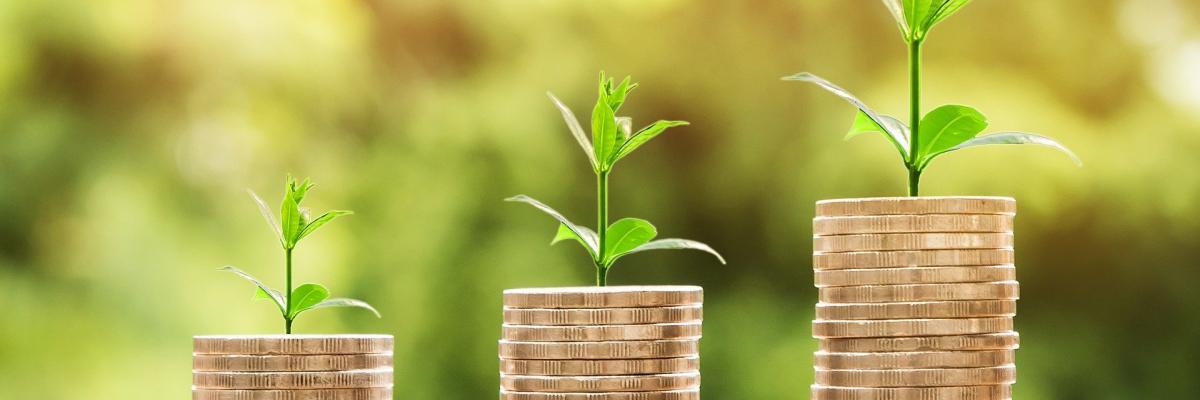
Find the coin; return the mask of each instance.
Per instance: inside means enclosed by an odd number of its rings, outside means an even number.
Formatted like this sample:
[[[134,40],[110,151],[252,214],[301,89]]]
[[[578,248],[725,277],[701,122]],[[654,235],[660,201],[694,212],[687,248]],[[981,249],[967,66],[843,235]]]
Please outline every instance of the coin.
[[[302,389],[280,390],[225,390],[193,389],[192,400],[391,400],[393,396],[393,387],[387,387],[343,389]]]
[[[514,392],[500,390],[500,400],[700,400],[699,388],[665,391],[598,393],[548,393]]]
[[[193,371],[202,371],[248,372],[257,371],[283,371],[287,372],[312,371],[336,371],[374,369],[393,366],[393,358],[391,354],[326,355],[283,355],[261,356],[227,355],[210,355],[198,354],[193,357]]]
[[[601,392],[636,392],[674,390],[696,388],[700,386],[700,375],[697,371],[687,373],[642,375],[614,376],[553,376],[500,375],[501,389],[509,391],[526,392],[558,392],[577,393],[584,392],[588,393]]]
[[[500,340],[499,345],[499,356],[503,359],[547,360],[560,359],[582,359],[586,360],[615,359],[673,358],[697,356],[699,352],[699,339],[685,339],[682,340],[632,341],[581,342],[519,342]]]
[[[976,249],[891,251],[877,252],[870,251],[837,253],[815,253],[813,257],[813,268],[817,270],[830,269],[852,269],[875,268],[966,266],[995,265],[1013,264],[1015,259],[1013,249]]]
[[[1004,316],[1009,317],[1015,316],[1016,310],[1016,300],[973,300],[971,301],[942,301],[891,303],[817,303],[816,308],[816,318],[823,320],[849,320],[959,318]]]
[[[828,287],[818,288],[820,302],[833,303],[864,303],[907,302],[941,300],[996,300],[1017,299],[1019,295],[1019,285],[1015,280],[1006,282],[980,283],[915,284],[911,285],[850,286],[842,287]]]
[[[921,337],[873,338],[830,338],[819,340],[819,350],[829,352],[849,353],[858,352],[903,352],[926,351],[962,351],[985,350],[1002,350],[1019,348],[1019,335],[1014,331],[994,334]]]
[[[817,369],[908,369],[992,367],[1013,364],[1015,360],[1015,350],[987,350],[983,351],[914,352],[877,352],[855,353],[835,353],[819,351],[815,353],[814,362]]]
[[[691,323],[626,325],[576,326],[548,326],[510,325],[506,324],[502,326],[502,338],[506,340],[521,341],[548,341],[552,342],[573,341],[606,341],[629,340],[650,340],[696,338],[700,337],[702,329],[700,321]]]
[[[1012,365],[1005,366],[973,368],[921,369],[866,370],[829,370],[817,369],[813,378],[817,385],[850,387],[917,387],[991,385],[1012,384],[1016,379],[1016,368]]]
[[[931,250],[944,249],[1004,249],[1013,247],[1013,235],[1009,233],[894,233],[890,234],[865,234],[834,236],[814,236],[814,253],[832,253],[874,251]]]
[[[1012,317],[995,317],[993,318],[934,319],[888,320],[853,320],[837,321],[817,320],[813,321],[813,336],[817,338],[878,337],[939,336],[1008,332],[1013,329]]]
[[[990,232],[1001,233],[1012,232],[1014,216],[1008,215],[950,214],[931,214],[929,215],[894,215],[872,216],[816,217],[813,221],[813,233],[818,236],[880,233],[960,232]]]
[[[844,216],[945,214],[995,214],[1014,215],[1016,211],[1016,201],[1008,197],[959,197],[899,197],[842,199],[824,200],[816,202],[816,215],[820,217]]]
[[[516,360],[504,359],[500,360],[500,370],[501,374],[554,376],[567,375],[582,375],[586,376],[603,375],[631,375],[677,373],[699,371],[699,356],[679,358],[619,360]]]
[[[1011,400],[1012,393],[1010,385],[939,387],[872,388],[842,387],[833,387],[818,385],[812,385],[812,400],[819,400],[963,400]]]
[[[194,353],[201,354],[269,355],[274,354],[294,355],[299,354],[372,354],[393,352],[393,337],[389,335],[230,335],[226,336],[194,336]]]
[[[622,308],[585,309],[526,309],[504,308],[504,322],[509,324],[532,325],[615,325],[692,322],[702,320],[703,313],[700,305],[689,306]]]
[[[194,388],[203,389],[315,389],[381,387],[391,386],[393,381],[393,371],[390,367],[371,370],[311,372],[193,372],[193,380]]]
[[[608,286],[606,287],[572,287],[550,288],[514,289],[504,290],[504,306],[511,308],[616,308],[677,306],[702,304],[703,290],[697,286]]]
[[[912,284],[933,283],[958,283],[1012,281],[1016,279],[1016,271],[1013,265],[991,266],[941,267],[916,267],[908,268],[815,270],[814,275],[815,287],[878,285]]]

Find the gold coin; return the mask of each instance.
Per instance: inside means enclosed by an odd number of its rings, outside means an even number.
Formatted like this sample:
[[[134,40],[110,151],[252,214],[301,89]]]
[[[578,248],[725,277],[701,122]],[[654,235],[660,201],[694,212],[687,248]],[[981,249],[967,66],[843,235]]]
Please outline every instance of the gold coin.
[[[500,360],[500,370],[501,374],[522,375],[560,376],[565,375],[587,376],[602,375],[637,375],[694,372],[699,370],[699,357],[693,357],[656,359],[614,360],[514,360],[504,359]]]
[[[893,268],[879,269],[856,269],[818,270],[814,271],[815,287],[911,284],[956,283],[1013,281],[1017,278],[1014,265],[1001,265],[996,266],[934,267]]]
[[[1015,260],[1013,249],[976,249],[891,251],[875,252],[870,251],[839,253],[815,253],[813,257],[813,266],[815,270],[914,267],[979,266],[984,265],[1000,265],[1013,264]]]
[[[819,351],[815,353],[814,362],[817,369],[862,369],[866,370],[889,369],[965,368],[990,367],[1013,364],[1015,360],[1015,350],[986,350],[980,351],[918,352],[878,352],[856,353],[835,353]]]
[[[546,393],[524,392],[513,392],[501,390],[500,395],[500,400],[700,400],[699,388],[692,389],[665,391],[631,392],[589,393]]]
[[[930,215],[893,215],[871,216],[817,217],[813,221],[813,234],[819,236],[883,233],[921,233],[944,232],[979,232],[1012,233],[1014,216],[1008,215],[944,214],[932,214]]]
[[[223,390],[193,389],[192,400],[391,400],[393,396],[393,387],[342,389],[302,389],[280,390]]]
[[[322,389],[345,388],[386,387],[393,385],[393,371],[390,367],[371,370],[311,372],[193,372],[193,380],[194,388],[201,389]]]
[[[393,336],[389,335],[229,335],[225,336],[194,336],[194,353],[201,354],[271,355],[326,354],[368,354],[389,353],[393,351]]]
[[[699,339],[685,339],[681,340],[632,341],[582,342],[519,342],[500,340],[499,345],[499,356],[503,359],[543,360],[573,360],[631,359],[692,357],[699,355]]]
[[[902,197],[819,200],[816,204],[816,215],[820,217],[846,216],[947,214],[993,214],[1016,215],[1016,201],[1008,197],[959,197]]]
[[[316,371],[340,371],[384,368],[393,366],[393,358],[391,354],[314,355],[245,356],[241,355],[212,355],[196,354],[193,359],[193,371],[253,372],[258,371],[268,372],[272,371],[285,372]]]
[[[817,320],[813,321],[813,336],[817,338],[880,337],[942,336],[947,335],[959,335],[1008,332],[1013,329],[1012,317],[995,317],[993,318],[934,319],[890,320],[853,320],[837,321]]]
[[[550,326],[555,325],[624,325],[641,324],[697,322],[703,319],[702,305],[691,305],[689,306],[624,308],[582,309],[526,309],[504,308],[504,322],[509,324]]]
[[[814,253],[835,253],[873,251],[934,250],[945,249],[1005,249],[1013,247],[1013,235],[1009,233],[896,233],[892,234],[867,234],[832,236],[814,236]]]
[[[510,308],[615,308],[676,306],[701,304],[703,299],[703,289],[697,286],[607,286],[605,287],[570,287],[548,288],[511,289],[504,291],[504,306]]]
[[[848,387],[914,387],[990,385],[1013,384],[1016,379],[1016,368],[1012,365],[1005,366],[973,368],[923,369],[865,370],[830,370],[816,369],[814,377],[817,385]]]
[[[699,321],[693,323],[625,325],[577,326],[548,326],[510,325],[506,324],[502,326],[502,338],[506,340],[518,341],[553,342],[576,341],[612,341],[699,338],[703,327]]]
[[[816,308],[816,318],[823,320],[861,320],[906,319],[955,318],[1016,316],[1016,300],[975,300],[973,301],[942,301],[891,303],[817,303]]]
[[[552,376],[500,375],[501,390],[521,392],[590,393],[603,392],[636,392],[673,390],[697,388],[700,386],[700,375],[697,371],[688,373],[617,376]]]
[[[818,288],[820,301],[828,303],[866,303],[909,302],[943,300],[1000,300],[1017,299],[1019,295],[1019,284],[1015,280],[1005,282],[979,283],[916,284],[910,285],[893,285],[826,287]]]
[[[833,387],[818,385],[812,385],[812,400],[819,400],[1011,400],[1012,393],[1010,385],[939,387],[872,388],[846,387]]]
[[[927,351],[964,351],[987,350],[1003,350],[1019,348],[1019,335],[1014,331],[994,334],[918,337],[872,338],[831,338],[819,340],[819,351],[845,353],[868,352],[904,352]]]

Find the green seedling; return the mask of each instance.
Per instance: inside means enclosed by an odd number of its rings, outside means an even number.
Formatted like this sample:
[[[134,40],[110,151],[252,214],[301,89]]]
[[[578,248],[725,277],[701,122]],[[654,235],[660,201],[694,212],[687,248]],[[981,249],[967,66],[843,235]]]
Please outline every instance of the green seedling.
[[[281,292],[268,286],[258,279],[243,271],[231,266],[225,266],[219,270],[231,272],[257,285],[256,297],[271,300],[278,308],[285,322],[285,333],[291,334],[293,321],[304,312],[315,309],[334,307],[355,307],[367,309],[379,317],[378,311],[368,304],[360,300],[345,298],[330,298],[330,291],[322,285],[311,283],[302,284],[293,289],[293,253],[298,243],[322,226],[339,217],[352,214],[351,211],[335,210],[326,212],[314,219],[310,218],[308,209],[299,207],[301,202],[313,185],[308,178],[301,183],[289,176],[286,182],[284,198],[281,207],[280,216],[278,221],[265,202],[252,191],[248,192],[258,205],[262,214],[272,228],[284,250],[286,263],[286,292]]]
[[[976,146],[999,144],[1034,144],[1052,147],[1068,155],[1078,164],[1083,164],[1076,155],[1060,143],[1048,137],[1022,132],[1002,132],[978,136],[989,125],[986,117],[976,109],[963,105],[945,105],[935,108],[922,118],[920,112],[921,47],[933,27],[965,6],[971,0],[882,0],[895,19],[909,51],[910,103],[910,127],[893,117],[875,112],[850,93],[828,81],[809,73],[799,73],[782,79],[813,83],[829,91],[854,105],[859,109],[846,140],[865,133],[881,133],[899,152],[908,171],[908,192],[910,196],[918,196],[921,175],[933,159],[945,153]]]
[[[684,121],[658,121],[634,132],[630,118],[615,115],[637,84],[628,77],[618,84],[600,73],[599,97],[592,113],[592,136],[589,140],[571,110],[552,94],[547,93],[562,115],[570,131],[586,154],[597,177],[598,207],[598,233],[586,227],[573,223],[552,208],[525,195],[514,196],[505,200],[530,204],[559,221],[558,231],[551,244],[566,240],[572,240],[580,244],[587,252],[595,265],[597,286],[606,286],[608,271],[619,258],[627,255],[650,250],[673,249],[690,249],[699,250],[712,254],[724,265],[725,260],[708,245],[691,240],[671,238],[654,240],[658,230],[648,221],[635,218],[622,218],[608,225],[608,180],[615,164],[647,142],[672,127],[689,125]]]

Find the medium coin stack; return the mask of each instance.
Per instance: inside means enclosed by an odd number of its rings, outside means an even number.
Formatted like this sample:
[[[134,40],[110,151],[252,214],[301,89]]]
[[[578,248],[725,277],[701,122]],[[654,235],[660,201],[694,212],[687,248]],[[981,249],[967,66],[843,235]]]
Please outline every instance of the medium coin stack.
[[[1014,265],[1013,228],[1016,206],[1012,198],[978,197],[948,197],[940,198],[889,198],[818,201],[814,227],[814,276],[819,295],[812,335],[821,342],[815,356],[815,383],[811,389],[814,400],[854,400],[1009,399],[1016,374],[1014,360],[1019,338],[1013,327],[1018,291]]]
[[[193,400],[392,400],[393,368],[393,337],[389,335],[249,335],[245,336],[194,336],[193,375]]]
[[[500,400],[699,400],[699,344],[702,320],[702,288],[694,286],[624,286],[620,287],[584,287],[505,290],[504,295],[504,321],[500,346]]]

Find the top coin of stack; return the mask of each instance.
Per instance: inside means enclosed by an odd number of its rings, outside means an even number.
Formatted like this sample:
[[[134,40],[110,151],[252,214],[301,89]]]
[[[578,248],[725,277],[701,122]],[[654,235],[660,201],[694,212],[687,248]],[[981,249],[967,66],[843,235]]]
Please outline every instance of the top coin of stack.
[[[619,286],[615,287],[583,287],[505,290],[504,295],[504,322],[499,346],[502,400],[699,400],[699,343],[702,319],[702,288],[693,286]]]
[[[813,387],[813,399],[916,399],[947,398],[1008,399],[1011,395],[1011,384],[1015,382],[1014,350],[1019,346],[1012,324],[1018,295],[1013,253],[1013,221],[1017,207],[1011,198],[981,197],[922,197],[831,200],[818,202],[814,223],[814,281],[820,292],[812,334],[822,342],[815,356],[816,383]]]
[[[252,336],[194,336],[193,375],[193,400],[383,400],[392,398],[393,366],[393,337],[389,335],[256,335]]]

